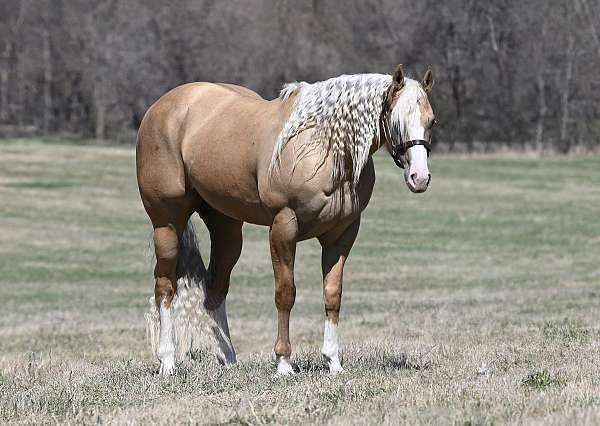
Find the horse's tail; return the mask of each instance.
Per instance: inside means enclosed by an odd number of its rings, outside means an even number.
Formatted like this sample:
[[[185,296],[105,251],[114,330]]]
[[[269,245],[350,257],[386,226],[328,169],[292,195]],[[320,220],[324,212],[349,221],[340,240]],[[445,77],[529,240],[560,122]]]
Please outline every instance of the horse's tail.
[[[186,228],[179,242],[179,247],[177,260],[176,273],[178,288],[182,286],[186,289],[195,287],[199,288],[208,285],[209,281],[208,272],[204,264],[200,251],[194,225],[190,219],[187,224]]]
[[[204,289],[210,282],[210,276],[204,264],[200,251],[194,225],[190,219],[180,240],[176,267],[177,287],[177,294],[172,303],[172,316],[176,356],[177,360],[183,360],[186,354],[192,354],[199,351],[216,351],[218,357],[225,358],[220,349],[220,335],[216,333],[214,320],[204,308]],[[152,353],[157,356],[159,341],[159,317],[153,296],[150,300],[150,312],[146,314],[146,330]]]

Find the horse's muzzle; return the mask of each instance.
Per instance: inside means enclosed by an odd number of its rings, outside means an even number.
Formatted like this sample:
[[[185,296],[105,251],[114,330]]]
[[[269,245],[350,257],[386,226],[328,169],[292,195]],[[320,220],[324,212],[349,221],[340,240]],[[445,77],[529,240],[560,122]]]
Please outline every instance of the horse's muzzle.
[[[422,193],[426,191],[430,182],[431,178],[431,173],[423,174],[413,173],[406,179],[408,188],[414,193]]]

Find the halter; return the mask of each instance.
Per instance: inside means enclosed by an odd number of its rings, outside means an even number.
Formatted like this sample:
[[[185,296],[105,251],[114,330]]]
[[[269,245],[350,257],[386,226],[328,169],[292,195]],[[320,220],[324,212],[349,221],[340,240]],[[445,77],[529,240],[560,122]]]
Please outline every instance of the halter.
[[[381,118],[381,126],[383,129],[384,136],[391,146],[391,155],[396,165],[404,170],[405,166],[401,159],[411,147],[419,145],[424,146],[427,152],[427,156],[429,156],[431,149],[431,140],[427,141],[422,139],[417,139],[405,141],[401,141],[398,143],[394,143],[394,139],[389,128],[387,119],[390,112],[389,107],[389,95],[385,97]]]

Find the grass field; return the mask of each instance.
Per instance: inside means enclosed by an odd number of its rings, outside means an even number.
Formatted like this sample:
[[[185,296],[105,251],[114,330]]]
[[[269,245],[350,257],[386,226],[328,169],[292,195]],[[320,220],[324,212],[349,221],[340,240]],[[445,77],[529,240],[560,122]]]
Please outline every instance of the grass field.
[[[149,251],[150,226],[139,200],[135,181],[133,149],[52,144],[33,141],[1,141],[0,146],[0,284],[2,307],[0,318],[0,423],[141,423],[189,423],[248,424],[278,423],[439,424],[466,425],[509,424],[600,424],[600,158],[443,157],[431,156],[432,186],[424,195],[410,194],[392,160],[381,155],[376,160],[378,180],[372,202],[363,216],[361,232],[346,268],[341,327],[345,373],[331,378],[324,370],[319,353],[323,321],[318,243],[312,241],[299,244],[296,272],[298,295],[291,320],[293,358],[302,372],[292,377],[272,380],[275,369],[272,352],[277,327],[266,229],[245,225],[245,249],[234,273],[228,305],[233,339],[240,361],[234,368],[224,369],[208,353],[180,367],[177,377],[159,378],[145,340],[143,316],[153,289]]]

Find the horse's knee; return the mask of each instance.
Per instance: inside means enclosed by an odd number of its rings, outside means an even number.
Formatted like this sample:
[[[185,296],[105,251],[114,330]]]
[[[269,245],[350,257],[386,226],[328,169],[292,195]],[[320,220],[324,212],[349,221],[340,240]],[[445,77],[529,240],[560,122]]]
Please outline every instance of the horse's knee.
[[[340,310],[342,290],[341,285],[333,284],[327,284],[324,288],[324,302],[326,311],[338,311]]]

